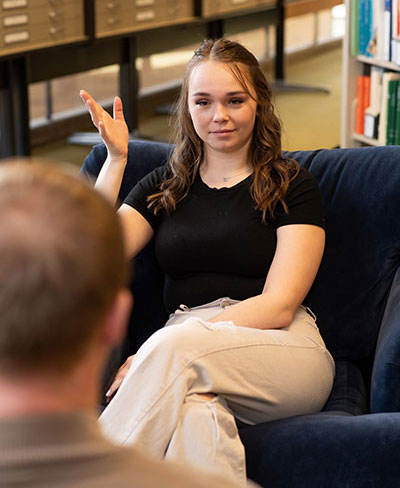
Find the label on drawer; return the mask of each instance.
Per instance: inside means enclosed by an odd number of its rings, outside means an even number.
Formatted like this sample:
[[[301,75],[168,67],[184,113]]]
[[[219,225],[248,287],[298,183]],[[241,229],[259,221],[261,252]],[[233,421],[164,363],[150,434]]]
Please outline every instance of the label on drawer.
[[[136,14],[136,20],[141,22],[144,21],[153,20],[155,17],[155,11],[153,10],[150,10],[146,11],[140,12]]]
[[[137,7],[144,7],[154,5],[155,1],[153,0],[135,0],[137,1],[135,3]]]
[[[26,14],[20,14],[22,15],[18,15],[8,16],[3,18],[3,23],[4,27],[23,25],[28,23],[28,15]]]
[[[25,7],[27,6],[27,0],[3,0],[2,3],[3,9],[9,9]]]
[[[9,44],[26,41],[29,39],[29,32],[27,31],[23,31],[21,32],[9,33],[4,35],[4,42],[5,44]]]

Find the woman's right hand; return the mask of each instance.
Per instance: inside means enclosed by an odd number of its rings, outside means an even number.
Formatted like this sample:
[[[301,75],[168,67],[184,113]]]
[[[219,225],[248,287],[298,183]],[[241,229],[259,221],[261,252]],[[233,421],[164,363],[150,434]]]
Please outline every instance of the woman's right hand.
[[[107,148],[109,156],[113,160],[123,159],[127,157],[128,144],[129,140],[129,131],[123,113],[122,101],[119,97],[115,97],[113,105],[113,118],[100,106],[89,93],[84,90],[80,90],[80,96],[86,107],[91,117],[93,124],[98,130]]]
[[[136,355],[133,355],[128,357],[124,364],[120,367],[114,379],[112,384],[109,389],[106,393],[106,398],[107,402],[109,402],[115,394],[121,385],[130,368],[135,356]]]

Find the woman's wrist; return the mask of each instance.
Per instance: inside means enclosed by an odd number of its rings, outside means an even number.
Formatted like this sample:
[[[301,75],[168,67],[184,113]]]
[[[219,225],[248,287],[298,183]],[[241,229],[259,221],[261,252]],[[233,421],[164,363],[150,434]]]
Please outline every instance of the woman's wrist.
[[[127,153],[115,154],[108,153],[107,157],[106,162],[113,165],[125,165],[127,162],[128,155]]]

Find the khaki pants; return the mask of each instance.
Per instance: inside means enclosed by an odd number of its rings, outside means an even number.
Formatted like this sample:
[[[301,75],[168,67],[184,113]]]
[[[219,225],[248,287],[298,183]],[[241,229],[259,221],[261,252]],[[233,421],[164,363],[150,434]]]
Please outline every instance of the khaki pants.
[[[140,348],[124,381],[115,397],[102,414],[100,421],[104,434],[119,444],[134,444],[147,450],[154,456],[221,469],[246,483],[244,449],[239,438],[234,417],[249,424],[253,424],[294,415],[315,413],[323,407],[330,393],[334,376],[334,361],[326,349],[312,315],[301,305],[291,324],[286,328],[265,330],[235,326],[232,322],[211,323],[207,320],[219,313],[221,309],[237,302],[226,297],[206,305],[189,309],[184,306],[171,316],[165,327],[151,336]],[[210,401],[199,396],[208,392],[216,395]]]

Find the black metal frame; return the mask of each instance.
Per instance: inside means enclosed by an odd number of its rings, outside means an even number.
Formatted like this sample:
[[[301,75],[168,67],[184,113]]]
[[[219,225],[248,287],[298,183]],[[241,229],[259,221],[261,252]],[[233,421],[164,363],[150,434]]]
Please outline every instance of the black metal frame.
[[[233,34],[260,26],[276,25],[282,18],[277,15],[278,11],[273,5],[250,10],[233,12],[217,18],[194,18],[191,23],[135,32],[129,35],[121,35],[103,39],[94,39],[94,1],[86,0],[85,4],[87,40],[78,43],[39,50],[12,56],[0,60],[0,145],[0,158],[13,155],[26,156],[30,154],[29,119],[29,102],[28,89],[29,83],[48,80],[61,76],[69,75],[113,64],[120,64],[120,94],[123,99],[130,131],[135,132],[138,127],[138,98],[139,84],[136,63],[137,57],[163,52],[200,41],[204,37],[220,37],[225,34]],[[277,58],[283,56],[283,49],[277,53]]]
[[[330,90],[326,87],[298,84],[291,84],[286,82],[284,69],[284,62],[285,58],[284,51],[285,21],[285,4],[284,0],[277,0],[276,3],[277,16],[276,33],[276,46],[275,69],[275,79],[273,85],[274,91],[287,92],[330,93]]]

